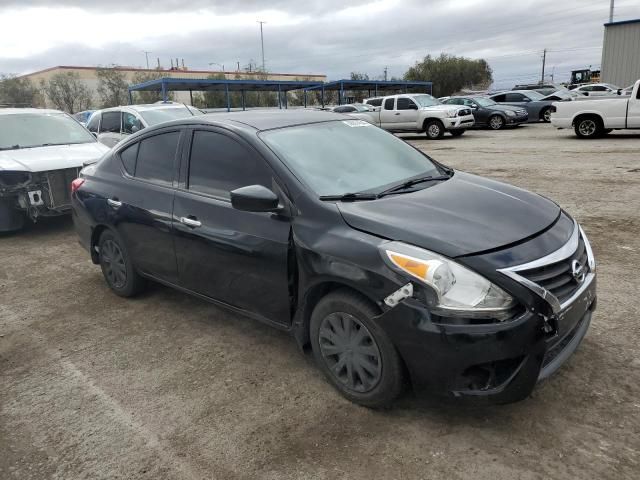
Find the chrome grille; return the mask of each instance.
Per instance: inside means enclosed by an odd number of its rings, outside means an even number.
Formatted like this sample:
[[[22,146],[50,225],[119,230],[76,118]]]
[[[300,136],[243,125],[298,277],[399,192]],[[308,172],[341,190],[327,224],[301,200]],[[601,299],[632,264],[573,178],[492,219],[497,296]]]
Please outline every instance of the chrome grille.
[[[578,289],[582,283],[573,276],[572,271],[575,259],[585,275],[589,272],[587,253],[582,235],[580,235],[577,249],[570,257],[558,262],[531,269],[518,271],[518,274],[539,285],[551,293],[562,303],[571,297]]]

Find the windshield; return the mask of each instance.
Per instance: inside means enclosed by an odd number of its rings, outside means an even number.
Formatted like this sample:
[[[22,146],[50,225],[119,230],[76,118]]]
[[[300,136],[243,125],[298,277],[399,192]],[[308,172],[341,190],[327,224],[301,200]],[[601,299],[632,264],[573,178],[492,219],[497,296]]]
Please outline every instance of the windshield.
[[[48,145],[59,145],[89,143],[97,142],[95,138],[83,127],[76,121],[67,115],[62,113],[47,114],[43,113],[21,113],[17,114],[0,115],[0,150],[5,150],[36,147]]]
[[[487,107],[496,105],[498,104],[494,101],[490,99],[479,97],[474,97],[473,100],[475,102],[481,106],[483,107]]]
[[[437,167],[424,155],[400,139],[364,121],[358,120],[343,120],[296,126],[269,131],[260,134],[261,139],[271,148],[299,179],[305,183],[319,196],[330,195],[340,195],[365,191],[380,192],[387,186],[418,175],[442,175]]]
[[[535,100],[539,100],[543,99],[545,95],[542,95],[541,93],[534,91],[528,91],[525,93],[523,93],[531,99],[535,101]]]
[[[157,108],[140,111],[139,113],[150,127],[160,123],[192,116],[193,115],[199,115],[202,113],[195,109],[190,109],[185,106],[177,107]]]
[[[423,95],[416,95],[412,97],[419,105],[421,107],[427,107],[441,104],[441,102],[439,101],[434,97],[430,95],[426,94],[421,94]]]

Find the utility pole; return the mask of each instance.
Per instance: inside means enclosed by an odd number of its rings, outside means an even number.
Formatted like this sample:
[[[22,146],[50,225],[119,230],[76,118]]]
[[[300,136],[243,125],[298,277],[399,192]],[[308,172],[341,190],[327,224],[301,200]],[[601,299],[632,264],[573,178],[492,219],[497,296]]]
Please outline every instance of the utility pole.
[[[387,65],[386,67],[385,65],[384,72],[384,80],[387,81],[388,69]]]
[[[545,67],[546,61],[546,57],[547,49],[545,48],[543,52],[542,70],[541,81],[540,83],[542,84],[544,83]]]
[[[614,14],[614,0],[610,0],[610,8],[609,19],[609,23],[611,23],[613,22]]]
[[[153,52],[149,51],[143,51],[144,54],[145,52],[146,62],[146,68],[149,69],[149,63],[148,54]]]
[[[261,44],[262,60],[262,69],[264,73],[265,71],[265,63],[264,50],[263,31],[263,24],[267,22],[265,21],[257,21],[260,25]]]

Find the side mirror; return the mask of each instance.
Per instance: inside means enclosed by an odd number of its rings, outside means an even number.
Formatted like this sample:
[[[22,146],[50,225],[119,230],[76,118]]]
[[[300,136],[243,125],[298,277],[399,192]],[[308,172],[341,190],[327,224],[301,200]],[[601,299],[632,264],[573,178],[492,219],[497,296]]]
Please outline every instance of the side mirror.
[[[479,108],[478,104],[473,103],[473,104],[470,105],[470,108],[474,110],[477,110]]]
[[[94,131],[89,132],[97,139],[98,137],[98,133]]]
[[[251,185],[236,189],[230,192],[231,202],[232,206],[237,210],[253,212],[274,212],[279,210],[279,200],[276,194],[266,187],[259,185]]]
[[[413,110],[418,110],[418,106],[417,105],[412,103],[411,105],[410,103],[410,109]]]
[[[133,125],[131,128],[131,132],[134,133],[138,132],[140,129],[141,128],[137,125]]]
[[[622,95],[622,89],[618,89],[617,91],[617,95]]]
[[[531,99],[527,97],[525,97],[521,100],[526,103],[531,102]]]

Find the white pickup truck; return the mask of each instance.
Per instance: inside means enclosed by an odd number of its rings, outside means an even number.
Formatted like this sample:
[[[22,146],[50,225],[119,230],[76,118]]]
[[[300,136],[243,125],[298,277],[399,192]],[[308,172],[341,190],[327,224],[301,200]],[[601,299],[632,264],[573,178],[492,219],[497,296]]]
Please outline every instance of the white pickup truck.
[[[349,115],[366,121],[387,130],[395,132],[425,132],[429,139],[441,139],[446,130],[454,136],[462,135],[466,129],[474,126],[475,120],[471,109],[465,106],[447,105],[442,104],[430,94],[402,94],[384,97],[379,108],[375,111],[367,112],[350,113]]]
[[[577,136],[581,138],[598,138],[616,129],[640,129],[640,80],[636,81],[630,96],[608,97],[600,97],[596,99],[579,99],[574,101],[554,103],[552,107],[551,124],[560,129],[573,127]]]

